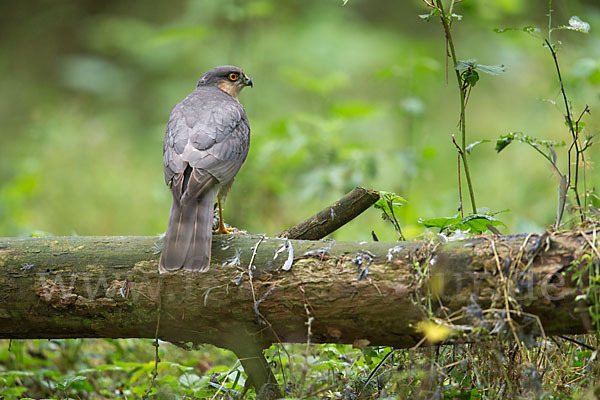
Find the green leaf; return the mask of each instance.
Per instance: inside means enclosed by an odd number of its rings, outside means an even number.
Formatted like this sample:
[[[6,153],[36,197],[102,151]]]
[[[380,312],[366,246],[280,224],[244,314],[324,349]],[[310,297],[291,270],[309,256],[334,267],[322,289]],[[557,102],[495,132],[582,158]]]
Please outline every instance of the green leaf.
[[[477,141],[476,141],[468,145],[465,150],[470,155],[474,147],[482,143],[486,143],[491,142],[491,140],[485,139]]]
[[[498,75],[502,73],[507,69],[504,65],[498,65],[492,66],[477,64],[476,69],[482,72],[493,75]]]
[[[85,381],[87,378],[83,376],[70,376],[66,378],[62,381],[63,382],[57,384],[57,388],[63,390],[64,390],[70,387],[77,382]]]
[[[506,226],[503,222],[491,216],[483,214],[474,214],[466,217],[458,224],[457,228],[463,230],[468,230],[472,233],[481,233],[489,230],[488,225],[497,226]]]
[[[383,211],[389,214],[394,213],[396,215],[400,207],[407,203],[407,200],[396,194],[391,192],[380,191],[380,198],[374,205],[374,207]]]
[[[512,133],[508,133],[510,134],[500,136],[497,141],[496,144],[495,149],[497,153],[499,153],[510,144],[512,143],[514,139],[514,134]]]
[[[425,220],[419,219],[419,223],[423,224],[426,227],[435,227],[440,229],[440,232],[447,230],[451,231],[459,229],[472,233],[477,234],[490,230],[489,225],[493,227],[498,226],[506,226],[503,222],[489,215],[483,214],[473,214],[468,216],[461,220],[458,214],[452,217],[444,217]]]
[[[436,9],[438,8],[434,9],[428,14],[420,14],[419,17],[420,18],[426,21],[429,21],[432,17],[436,16],[440,16],[440,13],[438,9]]]
[[[541,31],[539,30],[541,29],[530,25],[522,28],[523,31],[529,33],[533,33]]]
[[[462,220],[457,215],[453,217],[444,217],[428,219],[427,220],[419,219],[418,222],[422,224],[426,227],[436,227],[441,229],[439,230],[443,230],[449,227],[459,224]]]
[[[183,387],[193,389],[199,389],[205,382],[198,376],[194,374],[184,374],[179,377],[179,382]]]
[[[561,147],[566,145],[564,141],[556,142],[558,141],[544,140],[540,140],[536,138],[525,135],[519,132],[513,132],[499,137],[496,143],[496,151],[499,153],[507,146],[514,141],[517,141],[528,144],[536,149],[541,152],[540,148],[543,146],[549,149],[550,153],[552,152],[552,148],[557,147]],[[548,159],[553,158],[552,154],[549,156],[545,155]]]

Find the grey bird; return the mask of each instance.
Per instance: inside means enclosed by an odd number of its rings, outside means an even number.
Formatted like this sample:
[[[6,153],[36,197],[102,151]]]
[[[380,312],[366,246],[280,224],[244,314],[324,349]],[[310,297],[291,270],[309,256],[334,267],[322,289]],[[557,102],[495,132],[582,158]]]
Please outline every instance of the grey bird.
[[[182,268],[188,271],[206,272],[209,268],[211,255],[213,216],[216,197],[219,204],[219,228],[216,233],[229,233],[223,222],[221,207],[238,171],[247,157],[250,141],[250,127],[244,108],[238,100],[238,95],[244,87],[253,85],[252,80],[240,68],[233,66],[219,66],[208,71],[199,79],[196,89],[172,109],[166,131],[163,150],[165,181],[172,191],[173,199],[159,267],[161,273],[176,271]]]

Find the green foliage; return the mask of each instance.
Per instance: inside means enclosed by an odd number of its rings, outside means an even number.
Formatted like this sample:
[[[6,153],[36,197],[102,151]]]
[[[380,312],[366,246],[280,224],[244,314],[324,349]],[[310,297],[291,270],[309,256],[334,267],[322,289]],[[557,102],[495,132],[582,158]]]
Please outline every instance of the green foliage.
[[[439,228],[441,232],[450,232],[458,230],[465,231],[475,234],[479,234],[488,231],[495,232],[494,226],[505,226],[505,224],[491,215],[483,214],[472,214],[462,219],[459,214],[452,217],[445,217],[428,219],[424,220],[420,219],[419,222],[428,228]]]
[[[566,145],[564,141],[540,140],[536,138],[525,135],[519,132],[512,132],[505,135],[502,135],[497,139],[495,147],[496,152],[499,153],[509,145],[515,141],[528,144],[552,163],[556,165],[557,157],[555,147],[563,147]],[[544,152],[543,148],[546,148],[547,152]]]
[[[400,240],[406,240],[402,232],[397,216],[400,215],[400,208],[408,202],[405,199],[395,193],[380,191],[380,198],[373,206],[377,209],[381,210],[383,219],[392,223],[396,231],[399,236]]]
[[[26,2],[6,2],[0,65],[3,95],[0,99],[2,123],[0,154],[0,235],[58,235],[153,235],[164,231],[171,198],[162,178],[162,139],[170,108],[189,93],[201,73],[217,64],[239,64],[254,78],[255,88],[240,95],[251,121],[253,138],[249,157],[237,178],[226,206],[226,218],[243,229],[273,235],[305,218],[357,185],[388,188],[411,199],[410,203],[390,192],[383,192],[377,207],[386,218],[384,222],[372,211],[333,235],[336,239],[367,240],[372,229],[384,240],[419,237],[428,225],[446,233],[458,230],[476,233],[505,225],[488,212],[418,221],[422,215],[445,215],[456,203],[456,152],[447,139],[456,124],[456,92],[447,88],[446,45],[438,29],[414,23],[415,14],[424,12],[409,2],[326,2],[318,0],[295,2],[218,0],[148,3],[136,0],[125,3],[59,2],[49,8]],[[497,57],[509,67],[480,65],[474,59],[456,62],[466,92],[478,84],[477,100],[466,97],[468,127],[478,140],[465,147],[480,201],[498,210],[509,206],[514,212],[502,218],[510,233],[543,230],[556,213],[556,189],[544,179],[548,169],[531,161],[529,154],[515,147],[497,160],[479,144],[495,142],[500,152],[513,142],[527,143],[563,172],[568,168],[568,157],[557,157],[555,149],[565,144],[563,111],[557,112],[556,72],[545,50],[527,36],[540,37],[542,30],[532,25],[495,32],[521,31],[529,35],[492,35],[490,27],[511,24],[521,26],[544,15],[531,15],[535,4],[520,0],[460,2],[461,15],[448,9],[447,22],[461,21],[457,34],[459,51],[486,61]],[[596,353],[569,342],[536,341],[520,361],[509,345],[488,344],[393,351],[385,346],[354,349],[345,345],[279,345],[267,350],[278,379],[290,397],[331,399],[370,398],[511,398],[518,389],[524,398],[584,396],[599,374]],[[37,340],[0,343],[0,398],[138,398],[148,389],[154,367],[154,346],[147,340]],[[191,353],[161,343],[158,376],[149,398],[235,398],[243,389],[246,377],[232,353],[207,346]],[[600,77],[596,31],[589,28],[600,23],[593,2],[569,1],[556,6],[558,19],[569,23],[549,29],[561,40],[565,64],[564,85],[574,106],[585,100],[596,111],[600,102],[596,92]],[[596,112],[565,124],[581,136],[582,149],[588,146],[600,123]],[[581,296],[594,323],[598,322],[596,283]],[[526,361],[535,355],[549,355],[537,376]],[[600,207],[597,195],[589,191],[584,197],[596,212]],[[588,188],[600,186],[599,176],[591,170],[587,178]],[[438,23],[441,13],[435,9],[420,18]],[[600,163],[598,153],[586,153],[585,164]],[[598,263],[585,259],[582,266],[594,273]],[[598,348],[594,335],[578,339]],[[584,32],[572,47],[570,31]],[[499,133],[517,129],[532,135],[513,133],[496,138]],[[481,79],[480,73],[501,74],[497,79]],[[574,8],[583,19],[563,13]],[[529,388],[527,383],[540,384],[541,392]],[[583,285],[588,277],[584,271],[577,278]],[[562,194],[569,186],[561,177]]]
[[[570,267],[571,279],[576,283],[578,288],[581,293],[575,299],[583,306],[577,311],[586,311],[590,318],[592,324],[597,335],[600,335],[600,261],[587,252],[579,259],[572,262]],[[588,238],[588,243],[591,243]],[[595,252],[598,249],[594,248]]]
[[[565,341],[558,350],[547,354],[555,365],[545,374],[530,375],[527,362],[505,363],[502,357],[510,356],[510,350],[505,354],[492,344],[441,346],[434,352],[427,348],[401,349],[369,346],[356,349],[349,345],[335,344],[312,345],[298,344],[273,345],[264,352],[288,399],[344,399],[351,398],[372,399],[429,398],[437,393],[447,398],[468,398],[473,399],[496,398],[505,390],[515,393],[559,394],[566,396],[582,395],[586,392],[576,385],[556,387],[557,379],[582,379],[581,370],[586,368],[592,374],[597,372],[596,353]],[[141,398],[148,386],[153,367],[151,340],[122,340],[96,340],[14,341],[9,352],[7,340],[0,341],[0,366],[10,368],[0,370],[0,395],[8,400],[24,398],[85,398],[94,399]],[[171,359],[179,362],[162,361],[159,365],[159,374],[148,399],[237,399],[243,390],[246,376],[231,352],[206,346],[199,351],[184,351],[166,343],[160,346],[161,359]],[[518,387],[504,389],[495,383],[503,378],[508,373]],[[543,342],[532,345],[531,354],[544,355],[540,350]],[[251,388],[244,398],[253,400],[256,394]],[[576,340],[590,342],[591,336],[580,336]],[[486,363],[485,371],[480,365]]]

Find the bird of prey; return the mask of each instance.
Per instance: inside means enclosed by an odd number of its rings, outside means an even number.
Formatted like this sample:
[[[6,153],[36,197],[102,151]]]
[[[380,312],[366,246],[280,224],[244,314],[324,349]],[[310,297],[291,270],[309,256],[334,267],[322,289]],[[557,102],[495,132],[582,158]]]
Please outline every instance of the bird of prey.
[[[165,181],[172,191],[173,199],[159,267],[161,273],[175,271],[181,269],[202,272],[207,271],[210,263],[214,206],[217,197],[219,205],[219,227],[216,233],[229,233],[223,222],[221,207],[236,175],[248,154],[250,138],[250,126],[244,108],[238,100],[238,95],[243,88],[252,85],[252,80],[240,68],[233,66],[219,66],[208,71],[199,79],[196,89],[172,109],[167,127],[163,147]]]

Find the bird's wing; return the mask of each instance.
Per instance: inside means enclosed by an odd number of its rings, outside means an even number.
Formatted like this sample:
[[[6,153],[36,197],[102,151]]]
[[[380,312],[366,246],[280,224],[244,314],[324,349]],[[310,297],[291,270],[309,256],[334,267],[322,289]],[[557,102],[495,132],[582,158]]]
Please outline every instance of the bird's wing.
[[[165,179],[167,183],[171,182],[175,176],[183,173],[188,165],[200,173],[207,173],[213,176],[220,184],[226,184],[232,181],[248,154],[250,130],[249,125],[244,108],[240,103],[218,89],[214,88],[200,88],[194,92],[183,101],[173,108],[167,128],[167,132],[165,136],[164,153]]]
[[[173,109],[167,127],[164,144],[164,169],[166,182],[170,184],[173,195],[173,202],[159,266],[161,272],[172,271],[182,268],[194,271],[204,271],[208,269],[211,253],[212,221],[214,201],[218,191],[217,183],[225,186],[231,182],[248,154],[250,129],[245,112],[241,104],[217,88],[201,88],[196,90]]]

